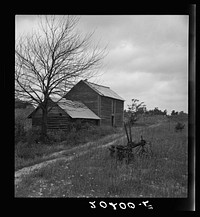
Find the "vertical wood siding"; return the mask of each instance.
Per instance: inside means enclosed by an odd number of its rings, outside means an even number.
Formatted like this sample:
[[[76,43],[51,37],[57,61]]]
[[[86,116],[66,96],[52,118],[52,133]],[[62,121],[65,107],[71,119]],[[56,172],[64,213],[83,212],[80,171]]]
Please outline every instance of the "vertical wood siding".
[[[106,97],[101,97],[101,116],[102,120],[101,121],[102,125],[107,125],[112,126],[112,115],[114,118],[114,126],[118,127],[122,127],[123,125],[123,116],[124,102],[119,100],[113,99]]]
[[[98,94],[84,83],[85,82],[80,82],[72,88],[66,95],[65,98],[68,100],[81,101],[83,103],[97,115],[99,115],[99,105]]]
[[[123,116],[124,106],[124,102],[119,100],[116,100],[116,104],[114,105],[116,105],[115,110],[115,125],[121,127],[123,126],[123,118],[124,114]]]
[[[65,98],[69,100],[80,101],[82,102],[97,115],[101,118],[100,122],[100,125],[105,125],[112,126],[112,114],[114,117],[114,126],[122,127],[123,125],[123,117],[124,103],[123,101],[107,97],[102,96],[97,93],[91,88],[86,84],[84,82],[80,82],[72,88],[66,95]]]
[[[111,122],[112,108],[112,99],[107,97],[103,97],[102,95],[101,100],[101,123],[102,125],[106,125],[111,126]]]

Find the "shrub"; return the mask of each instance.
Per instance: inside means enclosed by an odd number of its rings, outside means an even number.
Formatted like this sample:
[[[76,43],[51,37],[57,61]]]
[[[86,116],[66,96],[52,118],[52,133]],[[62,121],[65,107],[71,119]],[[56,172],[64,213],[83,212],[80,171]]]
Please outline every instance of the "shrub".
[[[31,144],[27,142],[21,142],[21,141],[16,145],[15,150],[15,155],[17,158],[30,159],[34,159],[36,157],[40,157],[44,155],[45,153],[46,155],[47,150],[47,146],[43,145],[44,144],[39,144],[33,143]]]
[[[110,134],[115,133],[117,132],[117,128],[114,128],[110,126],[100,126],[102,127],[97,127],[96,129],[96,133],[99,134],[100,137],[105,136]]]
[[[35,152],[34,152],[32,147],[26,142],[21,142],[21,141],[16,145],[15,149],[15,153],[18,158],[28,159],[30,158],[34,158],[35,156]]]
[[[68,129],[66,130],[49,130],[48,133],[48,137],[49,141],[54,142],[59,142],[66,141],[67,144],[73,145],[89,141],[89,138],[91,141],[91,136],[97,135],[100,132],[98,127],[86,122],[80,121],[82,120],[76,120],[78,121],[68,123]]]
[[[60,142],[64,141],[67,137],[68,132],[63,130],[49,130],[47,134],[48,138],[51,143],[54,142]]]
[[[102,127],[96,126],[86,123],[85,123],[80,126],[79,124],[81,123],[72,123],[71,127],[72,126],[70,131],[56,130],[52,130],[48,132],[48,137],[51,142],[61,142],[65,141],[65,144],[68,145],[73,146],[91,141],[113,133],[116,133],[117,131],[115,128],[111,127]]]
[[[41,134],[41,128],[39,127],[34,127],[30,129],[26,132],[26,134],[24,140],[26,142],[29,144],[39,143]]]
[[[77,120],[73,122],[71,122],[69,123],[70,129],[70,130],[81,131],[79,130],[89,129],[93,127],[94,125],[91,123],[86,122],[83,120]]]
[[[181,131],[183,130],[185,125],[179,122],[175,125],[175,130],[176,132]]]

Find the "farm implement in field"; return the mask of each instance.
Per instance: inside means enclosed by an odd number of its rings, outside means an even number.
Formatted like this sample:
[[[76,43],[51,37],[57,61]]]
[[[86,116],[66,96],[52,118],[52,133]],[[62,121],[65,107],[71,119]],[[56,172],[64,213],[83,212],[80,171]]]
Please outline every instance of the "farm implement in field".
[[[117,160],[121,161],[124,159],[125,159],[127,164],[134,159],[134,155],[138,155],[140,157],[144,157],[146,158],[152,156],[151,142],[146,142],[148,141],[144,140],[142,134],[139,142],[132,141],[131,124],[129,123],[124,123],[124,126],[127,138],[127,145],[111,145],[109,148],[111,157],[116,157]],[[135,151],[132,150],[136,149],[135,150]]]

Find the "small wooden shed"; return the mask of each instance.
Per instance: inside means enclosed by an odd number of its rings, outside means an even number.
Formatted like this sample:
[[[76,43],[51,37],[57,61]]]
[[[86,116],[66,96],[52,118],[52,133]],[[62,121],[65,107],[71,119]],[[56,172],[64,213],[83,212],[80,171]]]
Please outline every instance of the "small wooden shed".
[[[67,100],[64,98],[58,101],[57,99],[49,98],[49,103],[48,101],[49,109],[47,119],[47,128],[50,129],[67,129],[69,122],[74,122],[72,121],[80,120],[91,123],[95,125],[99,125],[99,123],[100,117],[99,117],[85,105],[82,102],[78,101]],[[27,117],[32,119],[32,126],[41,126],[42,118],[42,110],[39,106]]]
[[[92,83],[86,80],[80,80],[64,97],[68,100],[73,100],[80,101],[83,103],[100,118],[99,123],[99,125],[104,126],[112,126],[121,127],[123,126],[124,106],[124,102],[125,100],[121,97],[109,87]]]

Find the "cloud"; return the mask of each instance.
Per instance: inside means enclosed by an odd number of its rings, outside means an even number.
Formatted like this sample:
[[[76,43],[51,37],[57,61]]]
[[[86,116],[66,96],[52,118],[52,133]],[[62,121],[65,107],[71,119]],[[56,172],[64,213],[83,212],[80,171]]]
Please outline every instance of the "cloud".
[[[185,41],[187,41],[187,32],[188,16],[168,15],[143,15],[145,16],[137,15],[106,15],[96,16],[91,15],[87,16],[82,16],[81,18],[79,27],[83,26],[84,31],[91,31],[96,29],[96,36],[102,37],[105,41],[109,41],[111,50],[119,41],[124,39],[135,43],[140,46],[145,46],[149,47],[165,43],[166,42],[172,41],[183,46],[186,46]]]
[[[138,76],[134,77],[133,74],[140,74],[140,79],[139,83],[143,82],[147,77],[147,79],[154,78],[148,81],[150,82],[155,82],[155,78],[155,76],[157,80],[169,81],[175,78],[177,82],[183,77],[187,82],[187,61],[188,63],[187,57],[187,53],[185,49],[185,51],[181,48],[168,47],[162,46],[162,48],[158,50],[150,50],[143,48],[138,47],[128,43],[123,43],[111,51],[107,59],[107,69],[111,75],[115,74],[115,76],[119,74],[124,74],[124,79],[126,77],[134,83],[134,81],[138,82],[137,77]],[[146,89],[148,86],[146,84]]]
[[[144,101],[148,108],[155,108],[156,106],[162,109],[173,110],[171,109],[187,111],[188,96],[188,92],[187,88],[188,84],[187,76],[188,70],[188,25],[189,17],[186,15],[84,15],[80,17],[80,21],[77,27],[82,35],[95,30],[92,39],[94,43],[99,42],[100,49],[106,45],[109,53],[104,60],[105,66],[100,73],[104,73],[101,77],[95,78],[100,84],[109,86],[126,100],[126,103],[130,104],[132,98],[137,98],[142,101]],[[16,16],[16,29],[18,33],[25,31],[29,31],[36,26],[36,16]]]
[[[15,35],[17,39],[21,35],[30,33],[34,30],[38,28],[38,17],[34,15],[16,15],[15,20]]]

